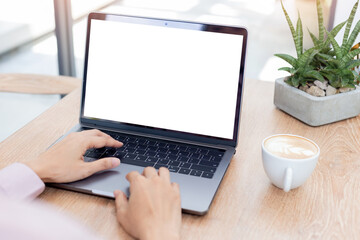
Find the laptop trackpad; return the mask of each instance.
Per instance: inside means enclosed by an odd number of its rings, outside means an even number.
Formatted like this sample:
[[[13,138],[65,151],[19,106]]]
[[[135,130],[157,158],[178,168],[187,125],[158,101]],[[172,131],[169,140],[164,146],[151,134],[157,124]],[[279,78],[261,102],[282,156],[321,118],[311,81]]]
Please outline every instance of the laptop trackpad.
[[[134,171],[142,172],[144,168],[126,164],[120,164],[119,166],[113,169],[104,171],[94,174],[94,175],[83,180],[78,181],[66,184],[68,188],[74,189],[75,190],[79,188],[94,194],[97,195],[109,197],[114,198],[113,194],[112,194],[114,190],[120,190],[124,192],[129,197],[129,183],[126,179],[126,176],[129,172]]]

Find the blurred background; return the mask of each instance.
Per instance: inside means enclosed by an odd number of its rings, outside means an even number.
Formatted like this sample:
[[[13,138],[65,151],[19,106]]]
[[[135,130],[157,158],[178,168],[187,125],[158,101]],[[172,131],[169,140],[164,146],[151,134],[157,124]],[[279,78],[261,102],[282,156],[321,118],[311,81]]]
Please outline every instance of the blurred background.
[[[245,77],[248,82],[255,78],[264,81],[273,81],[285,74],[276,70],[286,64],[272,55],[276,53],[296,54],[293,43],[279,0],[123,0],[119,1],[107,0],[10,0],[0,0],[0,73],[28,73],[52,75],[65,74],[59,70],[58,49],[65,51],[64,45],[58,48],[55,28],[56,24],[64,24],[62,13],[71,17],[72,23],[67,26],[72,33],[74,67],[71,75],[82,79],[85,44],[86,26],[86,17],[89,12],[98,11],[131,15],[174,19],[241,26],[246,27],[249,33]],[[0,142],[61,99],[59,95],[45,95],[10,93],[0,92]],[[316,0],[282,0],[293,22],[295,22],[299,12],[303,21],[305,35],[304,44],[305,48],[311,46],[311,41],[306,33],[308,28],[313,32],[317,34]],[[355,0],[343,0],[336,4],[336,0],[322,0],[325,16],[325,22],[330,28],[334,22],[345,21]],[[55,18],[60,22],[56,23]],[[65,6],[65,10],[60,7]]]

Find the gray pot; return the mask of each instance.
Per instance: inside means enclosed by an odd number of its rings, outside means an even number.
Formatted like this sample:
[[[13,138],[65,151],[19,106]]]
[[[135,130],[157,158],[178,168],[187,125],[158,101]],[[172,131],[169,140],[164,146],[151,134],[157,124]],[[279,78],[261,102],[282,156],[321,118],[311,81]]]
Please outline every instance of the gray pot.
[[[336,94],[331,96],[320,97],[316,97],[289,85],[284,82],[284,78],[280,78],[275,81],[274,103],[276,107],[305,123],[311,126],[318,126],[354,117],[360,114],[360,88],[358,87],[354,90],[349,92]]]

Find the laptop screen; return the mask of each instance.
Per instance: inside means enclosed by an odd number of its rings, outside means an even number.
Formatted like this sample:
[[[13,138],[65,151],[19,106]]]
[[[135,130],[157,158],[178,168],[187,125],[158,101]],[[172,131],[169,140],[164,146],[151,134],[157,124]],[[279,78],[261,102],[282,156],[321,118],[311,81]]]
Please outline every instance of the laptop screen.
[[[85,92],[83,111],[83,117],[91,119],[98,119],[183,132],[226,139],[233,139],[235,123],[240,74],[243,39],[242,35],[205,31],[198,29],[187,29],[168,26],[167,23],[161,26],[124,22],[92,19],[88,51]]]

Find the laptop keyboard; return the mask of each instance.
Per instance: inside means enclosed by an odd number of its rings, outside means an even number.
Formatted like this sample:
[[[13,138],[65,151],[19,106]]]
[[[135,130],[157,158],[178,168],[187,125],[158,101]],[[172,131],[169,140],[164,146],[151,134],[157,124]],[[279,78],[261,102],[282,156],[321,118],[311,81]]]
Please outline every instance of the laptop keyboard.
[[[103,131],[115,138],[116,139],[124,143],[123,147],[117,148],[106,147],[98,149],[91,149],[87,150],[84,156],[96,159],[107,157],[116,157],[120,159],[122,163],[144,167],[153,167],[157,169],[164,167],[168,168],[170,172],[206,178],[212,178],[224,154],[225,150],[174,142],[146,137],[138,136],[127,134]]]

